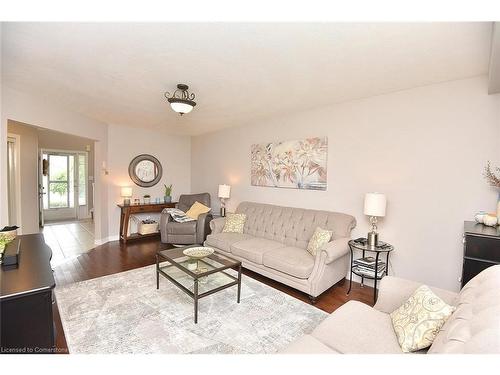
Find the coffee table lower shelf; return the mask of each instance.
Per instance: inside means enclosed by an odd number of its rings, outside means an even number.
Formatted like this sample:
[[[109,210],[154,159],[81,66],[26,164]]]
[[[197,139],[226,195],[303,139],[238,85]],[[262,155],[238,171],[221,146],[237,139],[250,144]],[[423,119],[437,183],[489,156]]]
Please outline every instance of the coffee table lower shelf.
[[[159,289],[159,277],[161,275],[171,282],[194,300],[194,324],[198,322],[198,300],[233,286],[237,286],[237,303],[240,303],[241,287],[241,262],[232,260],[224,264],[216,262],[221,258],[217,255],[211,256],[205,259],[196,261],[197,269],[191,270],[187,268],[187,264],[193,262],[184,257],[177,258],[170,256],[179,252],[177,251],[162,251],[157,253],[156,258],[156,265],[157,289]],[[237,267],[238,271],[237,277],[226,272],[227,269]]]

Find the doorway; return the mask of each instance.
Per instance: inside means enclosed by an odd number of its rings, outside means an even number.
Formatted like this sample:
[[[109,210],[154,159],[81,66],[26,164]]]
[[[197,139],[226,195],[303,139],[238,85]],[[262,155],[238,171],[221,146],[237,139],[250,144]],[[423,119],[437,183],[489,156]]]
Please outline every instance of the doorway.
[[[8,204],[8,225],[16,225],[19,227],[18,234],[22,233],[21,221],[20,202],[21,197],[20,190],[20,171],[19,164],[20,158],[19,154],[20,146],[20,139],[19,135],[13,134],[8,134],[7,141],[7,182]]]
[[[39,212],[40,222],[46,243],[51,247],[53,256],[51,263],[54,268],[72,258],[91,250],[95,245],[94,224],[90,216],[89,187],[89,156],[87,151],[76,151],[45,149],[40,149],[39,178],[39,187],[40,207]]]
[[[88,194],[88,153],[84,151],[70,151],[40,150],[40,181],[39,185],[40,189],[40,225],[44,226],[46,222],[55,222],[73,220],[84,220],[90,217],[89,211]]]

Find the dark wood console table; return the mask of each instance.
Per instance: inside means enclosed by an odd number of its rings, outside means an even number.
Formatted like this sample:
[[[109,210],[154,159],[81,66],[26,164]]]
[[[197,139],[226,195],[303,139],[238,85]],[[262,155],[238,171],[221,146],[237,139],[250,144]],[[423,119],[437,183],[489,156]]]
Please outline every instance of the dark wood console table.
[[[1,319],[0,334],[0,353],[50,353],[54,351],[55,337],[53,318],[53,298],[52,291],[55,286],[55,282],[50,263],[52,252],[49,246],[45,243],[43,235],[39,233],[19,236],[20,242],[20,258],[18,266],[10,269],[0,267],[0,313]]]
[[[494,265],[500,264],[500,226],[495,227],[491,227],[471,221],[464,221],[464,236],[463,240],[464,246],[463,267],[462,271],[461,288],[471,279],[485,269]]]
[[[143,235],[136,233],[128,235],[128,229],[130,217],[131,215],[141,213],[154,213],[161,212],[165,208],[172,208],[176,207],[177,202],[173,202],[169,203],[162,203],[140,204],[136,204],[126,205],[120,204],[117,206],[121,208],[120,223],[120,241],[126,243],[127,241],[156,236],[159,236],[159,232]]]

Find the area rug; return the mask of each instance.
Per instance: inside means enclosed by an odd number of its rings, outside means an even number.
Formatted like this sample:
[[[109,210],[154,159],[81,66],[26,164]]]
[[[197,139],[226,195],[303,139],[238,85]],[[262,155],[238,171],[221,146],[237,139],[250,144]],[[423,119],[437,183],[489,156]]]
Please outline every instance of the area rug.
[[[242,279],[241,303],[236,302],[237,287],[232,287],[201,299],[199,303],[198,325],[193,322],[193,300],[163,277],[160,277],[160,290],[156,289],[155,265],[76,283],[56,288],[56,298],[68,346],[70,353],[234,353],[242,354],[262,353],[276,353],[301,336],[312,331],[328,314],[314,307],[244,275]]]

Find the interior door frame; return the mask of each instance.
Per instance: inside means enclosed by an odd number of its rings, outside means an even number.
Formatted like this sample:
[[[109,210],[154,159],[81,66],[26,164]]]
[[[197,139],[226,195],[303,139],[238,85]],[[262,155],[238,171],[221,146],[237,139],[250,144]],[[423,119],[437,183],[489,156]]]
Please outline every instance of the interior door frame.
[[[79,211],[79,207],[80,207],[78,198],[79,194],[78,173],[79,168],[78,157],[81,154],[85,155],[86,161],[85,181],[86,191],[86,202],[87,210],[88,212],[89,200],[88,194],[89,188],[88,173],[89,153],[88,151],[56,149],[40,148],[40,160],[43,160],[43,154],[61,155],[68,156],[70,155],[74,157],[74,171],[73,180],[74,206],[73,208],[75,221],[80,219]],[[42,218],[41,222],[45,223],[44,222],[43,203],[43,199],[40,202],[40,209]],[[40,172],[40,182],[43,187],[43,181],[42,172]],[[54,210],[58,210],[55,207]]]
[[[15,185],[15,195],[16,217],[16,223],[9,223],[9,225],[16,224],[19,228],[17,233],[22,234],[22,219],[21,210],[22,206],[21,193],[21,160],[20,156],[21,142],[21,135],[12,133],[7,133],[7,142],[9,142],[9,138],[14,139],[15,143],[16,172],[15,175],[16,182]],[[8,186],[7,191],[11,188]],[[8,213],[8,217],[10,221],[10,217]],[[8,168],[8,163],[6,167]],[[8,169],[7,173],[9,173]]]

